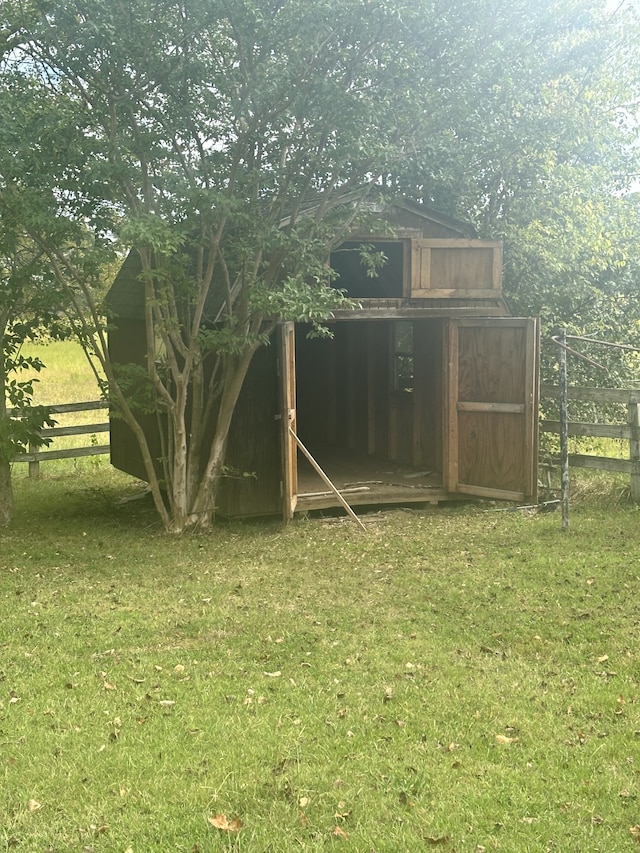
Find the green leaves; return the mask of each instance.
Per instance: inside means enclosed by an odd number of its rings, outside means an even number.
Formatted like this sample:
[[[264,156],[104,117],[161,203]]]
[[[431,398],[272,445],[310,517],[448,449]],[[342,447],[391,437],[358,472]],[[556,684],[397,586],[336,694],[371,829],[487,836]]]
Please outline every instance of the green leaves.
[[[50,444],[51,439],[43,438],[40,432],[43,427],[54,427],[56,422],[50,416],[47,408],[40,406],[29,407],[28,403],[31,398],[29,386],[21,387],[21,383],[10,382],[7,390],[11,402],[22,402],[22,407],[15,413],[0,418],[0,463],[10,463],[16,454],[26,452],[30,444],[37,447]]]

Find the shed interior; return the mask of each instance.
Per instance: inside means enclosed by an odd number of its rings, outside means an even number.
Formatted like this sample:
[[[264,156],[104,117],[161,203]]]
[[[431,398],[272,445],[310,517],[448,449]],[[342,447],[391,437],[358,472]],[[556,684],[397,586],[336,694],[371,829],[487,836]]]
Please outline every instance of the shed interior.
[[[297,432],[301,440],[338,488],[372,492],[390,486],[407,491],[407,498],[427,500],[424,490],[442,487],[442,451],[443,393],[442,382],[443,320],[436,317],[412,320],[359,320],[334,322],[332,339],[308,338],[308,327],[296,327],[296,364]],[[327,487],[299,453],[298,460],[298,500],[309,494],[323,494]]]

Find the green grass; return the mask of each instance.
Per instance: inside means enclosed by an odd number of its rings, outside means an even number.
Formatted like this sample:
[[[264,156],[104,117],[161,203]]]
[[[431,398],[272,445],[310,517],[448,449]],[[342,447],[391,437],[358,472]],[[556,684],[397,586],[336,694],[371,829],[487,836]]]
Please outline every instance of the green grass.
[[[639,824],[640,724],[637,593],[640,576],[640,515],[626,500],[626,482],[597,473],[575,479],[571,531],[562,533],[559,516],[504,512],[485,504],[365,515],[366,535],[341,518],[223,524],[211,535],[173,539],[163,535],[147,501],[117,502],[137,487],[98,458],[42,464],[42,479],[33,482],[16,466],[16,522],[0,539],[0,850],[89,853],[331,850],[386,851],[615,853],[638,847],[630,828]],[[57,344],[41,354],[50,365],[39,388],[44,403],[95,398],[95,384],[71,346]],[[220,814],[244,822],[238,833],[217,829],[208,820]]]
[[[79,343],[75,341],[57,341],[48,344],[28,345],[24,347],[25,354],[39,357],[46,367],[39,373],[33,374],[37,380],[34,385],[34,403],[47,406],[64,403],[93,401],[101,398],[100,389]],[[47,449],[54,450],[108,444],[108,433],[95,432],[83,435],[56,437]],[[53,417],[57,426],[86,425],[106,422],[108,416],[106,410],[57,414]],[[104,469],[108,464],[106,458],[97,456],[73,460],[76,470]],[[65,470],[64,463],[46,462],[48,466],[57,465],[58,469]]]
[[[35,385],[35,403],[46,405],[96,400],[100,398],[99,388],[79,343],[75,341],[70,340],[39,344],[24,345],[25,354],[38,357],[45,365],[45,369],[35,375],[38,380]]]
[[[637,588],[640,577],[640,519],[637,508],[592,495],[575,504],[570,532],[562,534],[558,516],[487,511],[485,504],[365,515],[366,535],[344,519],[224,524],[213,535],[173,539],[162,534],[146,502],[114,503],[132,487],[126,478],[106,472],[55,472],[36,482],[17,480],[17,524],[0,535],[0,764],[4,778],[0,794],[0,848],[30,851],[314,851],[339,849],[359,851],[623,851],[637,846],[628,828],[637,825],[640,727]],[[244,822],[239,833],[226,833],[208,823],[218,813]]]

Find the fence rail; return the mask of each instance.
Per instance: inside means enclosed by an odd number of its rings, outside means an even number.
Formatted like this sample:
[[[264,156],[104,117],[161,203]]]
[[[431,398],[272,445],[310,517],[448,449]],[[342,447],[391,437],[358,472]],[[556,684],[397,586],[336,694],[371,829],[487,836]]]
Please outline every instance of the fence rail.
[[[29,478],[38,478],[40,462],[60,459],[77,458],[110,453],[110,444],[95,444],[88,446],[49,450],[30,445],[27,453],[19,454],[14,457],[14,462],[26,462],[29,466]],[[81,424],[66,426],[45,427],[40,431],[43,438],[55,438],[65,436],[93,435],[110,431],[108,422]],[[108,409],[108,403],[103,400],[95,401],[54,405],[46,407],[52,415],[94,411]]]
[[[585,387],[569,387],[567,391],[569,400],[607,404],[618,403],[627,407],[627,423],[610,424],[579,422],[570,422],[568,426],[569,436],[619,439],[629,443],[629,459],[622,459],[581,454],[569,454],[569,464],[574,467],[591,468],[630,475],[632,498],[640,501],[640,389],[613,389]],[[25,462],[29,464],[29,477],[38,478],[40,462],[58,459],[76,458],[110,453],[110,444],[96,444],[89,446],[49,450],[30,446],[28,452],[14,457],[14,462]],[[42,437],[54,439],[63,436],[95,435],[109,431],[109,422],[43,428]],[[109,404],[103,400],[89,402],[61,404],[47,407],[52,415],[105,410]],[[545,433],[560,434],[560,421],[544,418],[540,423],[540,431]],[[541,398],[558,399],[559,387],[543,383],[540,393]]]
[[[629,445],[629,459],[622,459],[581,454],[569,454],[569,466],[603,470],[630,475],[631,496],[635,500],[640,500],[640,389],[614,389],[583,387],[568,387],[567,396],[569,400],[607,404],[618,403],[626,406],[627,414],[626,423],[610,424],[578,422],[568,422],[568,436],[610,438],[627,441]],[[544,419],[540,424],[540,431],[553,434],[560,434],[560,421]],[[560,390],[557,386],[542,384],[540,398],[558,398]]]

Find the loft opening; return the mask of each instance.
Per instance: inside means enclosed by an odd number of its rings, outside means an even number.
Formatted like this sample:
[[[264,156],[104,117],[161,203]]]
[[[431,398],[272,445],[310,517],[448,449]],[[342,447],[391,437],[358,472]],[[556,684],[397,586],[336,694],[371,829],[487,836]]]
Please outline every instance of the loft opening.
[[[332,286],[346,291],[347,296],[354,299],[367,299],[402,298],[404,294],[407,269],[405,245],[402,241],[380,240],[363,242],[346,242],[330,254],[330,265],[335,274],[332,280]]]

